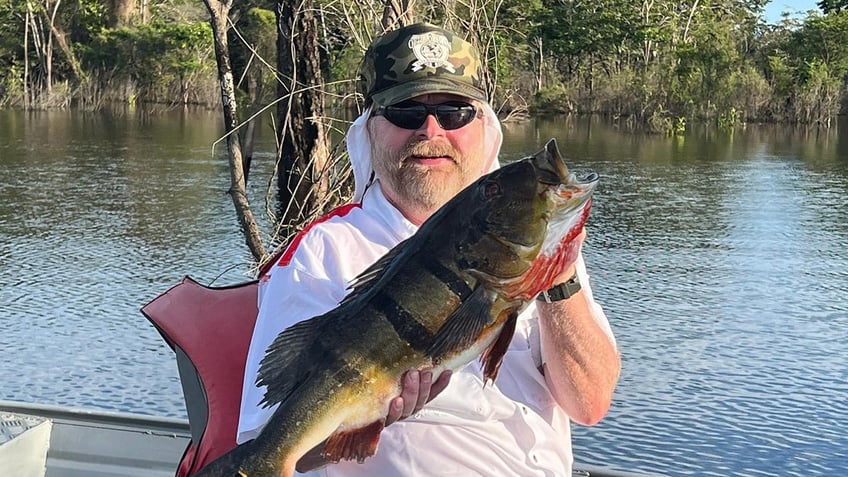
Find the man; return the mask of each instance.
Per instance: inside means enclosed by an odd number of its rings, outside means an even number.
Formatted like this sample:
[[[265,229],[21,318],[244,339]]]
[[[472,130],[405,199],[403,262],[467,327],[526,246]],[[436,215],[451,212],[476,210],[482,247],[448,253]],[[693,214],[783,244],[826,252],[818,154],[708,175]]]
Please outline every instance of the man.
[[[415,232],[423,222],[454,195],[483,174],[498,167],[497,156],[503,136],[496,116],[486,99],[478,54],[470,44],[444,29],[417,23],[377,38],[366,53],[362,71],[367,108],[348,131],[348,148],[354,169],[356,185],[354,203],[337,210],[303,232],[262,279],[260,309],[247,360],[238,436],[239,443],[254,438],[274,411],[259,406],[265,389],[254,386],[259,364],[268,346],[283,328],[335,308],[348,292],[347,284],[392,247]],[[348,462],[325,465],[317,448],[299,461],[298,471],[315,469],[312,475],[359,476],[454,475],[458,476],[571,475],[570,420],[591,426],[607,412],[621,363],[603,310],[593,300],[584,263],[580,256],[555,283],[561,284],[546,295],[551,302],[538,302],[523,312],[495,383],[484,386],[481,366],[476,360],[458,372],[434,376],[428,371],[409,371],[403,379],[401,395],[391,403],[378,451],[364,463]]]

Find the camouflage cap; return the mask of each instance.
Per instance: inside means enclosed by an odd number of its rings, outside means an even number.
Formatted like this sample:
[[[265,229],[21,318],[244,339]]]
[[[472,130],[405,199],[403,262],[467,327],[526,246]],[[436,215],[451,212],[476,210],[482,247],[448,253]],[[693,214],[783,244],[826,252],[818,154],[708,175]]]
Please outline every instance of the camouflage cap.
[[[451,93],[486,102],[487,98],[482,79],[482,66],[478,52],[474,46],[448,30],[425,23],[418,23],[385,33],[374,40],[365,54],[361,72],[366,100],[372,100],[380,105],[391,105],[422,94],[435,93]]]

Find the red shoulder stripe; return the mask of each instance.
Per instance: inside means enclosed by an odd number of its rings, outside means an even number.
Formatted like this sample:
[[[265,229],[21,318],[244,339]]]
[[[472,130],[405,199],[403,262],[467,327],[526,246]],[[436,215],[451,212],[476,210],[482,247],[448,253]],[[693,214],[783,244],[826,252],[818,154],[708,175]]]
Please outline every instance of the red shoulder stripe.
[[[279,258],[275,257],[265,263],[261,269],[259,275],[260,279],[264,278],[275,263],[281,266],[288,265],[293,255],[302,239],[313,227],[334,217],[342,217],[348,214],[352,210],[356,208],[361,208],[361,203],[351,203],[336,208],[325,215],[312,222],[297,234],[287,247],[277,254]]]

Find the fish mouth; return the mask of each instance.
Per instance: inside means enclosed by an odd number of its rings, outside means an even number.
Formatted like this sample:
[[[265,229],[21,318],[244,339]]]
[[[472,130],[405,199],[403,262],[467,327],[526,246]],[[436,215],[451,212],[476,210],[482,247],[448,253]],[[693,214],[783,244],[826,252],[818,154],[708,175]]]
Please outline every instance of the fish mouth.
[[[588,217],[592,202],[592,195],[599,182],[599,175],[592,171],[581,177],[574,173],[569,171],[558,150],[555,139],[551,139],[546,144],[544,149],[535,155],[535,160],[537,180],[542,184],[549,201],[548,231],[542,246],[542,255],[554,256],[562,241],[570,241],[582,228]]]
[[[583,202],[591,195],[599,180],[598,173],[590,172],[584,177],[580,178],[574,173],[569,171],[558,149],[556,139],[552,138],[546,143],[544,148],[534,155],[534,163],[536,171],[537,180],[548,188],[553,190],[554,195],[566,201],[578,199],[577,203],[570,205],[570,209],[576,208],[579,203]]]
[[[581,202],[585,201],[591,196],[599,181],[599,175],[594,172],[589,172],[584,178],[578,178],[576,174],[572,173],[569,174],[567,180],[562,183],[555,184],[551,184],[554,195],[567,201],[577,199]]]
[[[536,171],[537,179],[540,183],[548,185],[557,185],[570,182],[571,176],[565,163],[559,152],[556,140],[552,138],[545,145],[545,147],[534,155],[534,163],[536,167]]]

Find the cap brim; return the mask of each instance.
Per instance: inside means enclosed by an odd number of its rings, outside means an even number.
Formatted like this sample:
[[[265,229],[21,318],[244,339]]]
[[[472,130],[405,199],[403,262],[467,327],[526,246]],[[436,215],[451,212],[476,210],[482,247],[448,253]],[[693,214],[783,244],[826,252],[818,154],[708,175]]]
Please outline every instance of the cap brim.
[[[396,85],[383,91],[377,92],[372,95],[373,101],[382,106],[386,106],[398,103],[425,94],[435,94],[440,93],[457,95],[484,102],[487,101],[486,94],[482,91],[474,87],[467,83],[454,81],[444,77],[430,77],[406,82]]]

